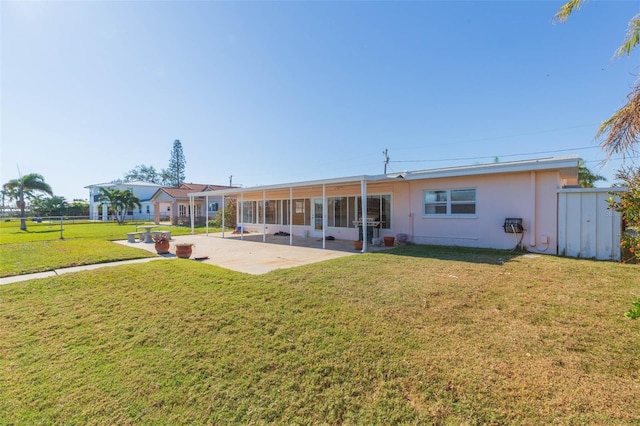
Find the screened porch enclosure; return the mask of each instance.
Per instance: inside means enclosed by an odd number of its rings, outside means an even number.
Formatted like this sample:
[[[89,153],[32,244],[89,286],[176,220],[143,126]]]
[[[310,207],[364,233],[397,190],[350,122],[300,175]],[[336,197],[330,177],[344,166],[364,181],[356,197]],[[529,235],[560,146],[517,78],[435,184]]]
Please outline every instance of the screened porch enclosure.
[[[239,214],[241,217],[238,223],[259,225],[263,224],[272,225],[316,226],[312,218],[323,217],[321,198],[297,198],[292,200],[286,199],[275,199],[243,201]],[[340,197],[326,197],[326,205],[327,226],[333,228],[357,228],[355,222],[362,219],[362,196],[342,196]],[[365,217],[370,220],[379,221],[381,229],[391,229],[391,194],[382,195],[368,195],[366,204],[367,212]]]

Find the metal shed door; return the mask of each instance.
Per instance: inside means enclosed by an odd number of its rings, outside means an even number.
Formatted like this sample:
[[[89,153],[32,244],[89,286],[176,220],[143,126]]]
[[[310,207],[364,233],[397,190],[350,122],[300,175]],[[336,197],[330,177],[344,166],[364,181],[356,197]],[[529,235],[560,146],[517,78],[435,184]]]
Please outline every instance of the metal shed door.
[[[581,258],[591,258],[601,260],[620,260],[621,256],[620,245],[621,223],[621,217],[620,213],[608,209],[607,199],[611,196],[610,192],[620,188],[572,188],[559,190],[558,195],[558,253],[565,256]]]

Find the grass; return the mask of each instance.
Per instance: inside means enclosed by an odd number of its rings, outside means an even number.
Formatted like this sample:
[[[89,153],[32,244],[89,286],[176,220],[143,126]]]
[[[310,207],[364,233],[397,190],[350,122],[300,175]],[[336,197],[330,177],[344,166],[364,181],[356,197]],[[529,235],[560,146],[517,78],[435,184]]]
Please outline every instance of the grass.
[[[136,223],[128,223],[124,225],[108,222],[64,222],[63,227],[63,239],[60,239],[60,222],[50,223],[46,221],[41,223],[29,222],[27,232],[19,230],[19,220],[9,222],[0,222],[0,277],[4,277],[46,271],[73,266],[150,257],[155,255],[146,251],[114,244],[110,241],[126,239],[126,233],[136,231]],[[182,227],[161,226],[162,229],[171,229],[173,235],[184,235],[190,233],[190,228]],[[200,227],[195,233],[205,232]]]
[[[383,253],[353,256],[254,277],[191,261],[161,261],[89,271],[0,287],[0,424],[271,424],[640,424],[637,402],[640,396],[640,323],[622,316],[640,292],[637,266],[545,256],[516,256],[505,252],[414,246]]]

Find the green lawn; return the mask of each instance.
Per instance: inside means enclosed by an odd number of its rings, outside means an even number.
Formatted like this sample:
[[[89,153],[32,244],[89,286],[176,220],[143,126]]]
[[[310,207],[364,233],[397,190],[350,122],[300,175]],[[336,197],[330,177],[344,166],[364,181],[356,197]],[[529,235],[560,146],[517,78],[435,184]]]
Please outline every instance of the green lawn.
[[[383,253],[358,255],[253,277],[188,260],[161,261],[94,270],[0,287],[0,424],[504,424],[640,424],[640,344],[640,323],[622,316],[640,294],[638,266],[543,256],[514,256],[506,252],[414,246]]]
[[[60,222],[50,223],[46,221],[41,223],[29,222],[27,232],[19,230],[19,221],[14,220],[10,222],[0,222],[0,277],[4,277],[45,271],[74,266],[156,256],[146,251],[115,244],[110,241],[126,239],[126,233],[136,231],[136,223],[117,224],[110,222],[64,222],[61,240],[60,235]],[[173,235],[185,235],[191,232],[190,228],[163,226],[158,229],[170,229]],[[195,233],[203,233],[205,228],[197,228]],[[211,233],[216,229],[210,228]]]

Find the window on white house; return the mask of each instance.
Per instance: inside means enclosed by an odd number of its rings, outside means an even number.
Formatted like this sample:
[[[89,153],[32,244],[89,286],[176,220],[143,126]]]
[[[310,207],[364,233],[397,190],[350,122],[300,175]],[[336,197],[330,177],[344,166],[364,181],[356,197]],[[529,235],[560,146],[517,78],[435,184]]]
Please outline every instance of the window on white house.
[[[444,216],[457,215],[476,215],[476,189],[470,188],[468,189],[436,190],[428,190],[424,191],[424,215],[440,215]]]
[[[219,210],[218,203],[216,202],[212,202],[210,203],[209,204],[209,212],[217,212]]]

